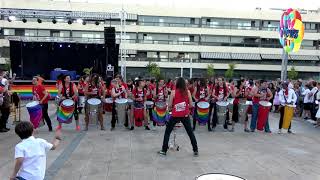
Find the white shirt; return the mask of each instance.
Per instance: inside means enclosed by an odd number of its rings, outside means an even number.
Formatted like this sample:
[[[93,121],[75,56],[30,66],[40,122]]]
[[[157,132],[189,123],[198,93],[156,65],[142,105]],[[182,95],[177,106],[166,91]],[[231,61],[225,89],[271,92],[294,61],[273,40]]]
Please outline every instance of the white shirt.
[[[315,87],[311,90],[312,96],[311,95],[310,100],[313,104],[314,100],[314,96],[318,89],[319,88]]]
[[[46,164],[46,154],[53,146],[52,144],[47,142],[46,140],[38,138],[35,138],[32,136],[28,138],[21,141],[23,142],[18,143],[15,148],[15,158],[18,158],[23,157],[24,159],[21,167],[17,175],[25,179],[30,180],[43,180],[45,176]]]
[[[279,100],[281,104],[281,105],[290,104],[292,103],[295,104],[297,100],[297,97],[293,89],[289,88],[288,89],[288,94],[286,97],[285,94],[284,89],[280,90],[279,95]]]
[[[309,94],[311,92],[309,88],[307,88],[307,90],[306,88],[302,94],[303,96],[304,94],[304,99],[303,103],[310,103],[311,101]]]

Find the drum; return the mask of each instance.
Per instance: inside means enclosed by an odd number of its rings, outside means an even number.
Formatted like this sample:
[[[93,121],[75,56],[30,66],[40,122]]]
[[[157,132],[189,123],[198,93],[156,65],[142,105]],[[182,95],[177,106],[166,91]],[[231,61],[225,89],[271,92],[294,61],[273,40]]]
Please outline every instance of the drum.
[[[206,125],[207,122],[209,118],[209,106],[210,106],[208,102],[198,102],[197,105],[197,119],[200,125]]]
[[[73,100],[69,99],[66,99],[62,101],[58,109],[57,118],[57,120],[61,123],[66,123],[68,124],[72,122],[73,113],[75,109],[75,105]]]
[[[113,101],[112,98],[107,98],[105,99],[104,110],[107,112],[112,112]]]
[[[97,124],[98,115],[99,113],[99,109],[101,105],[101,100],[96,98],[91,98],[87,100],[87,107],[88,105],[87,109],[89,114],[89,120],[90,124]]]
[[[167,106],[166,102],[156,102],[155,105],[154,109],[152,111],[153,121],[155,121],[156,122],[158,126],[164,126],[167,120],[168,116],[167,110]]]
[[[283,121],[282,128],[284,129],[288,129],[289,127],[294,114],[294,110],[296,106],[294,105],[285,105]]]
[[[258,112],[258,116],[257,129],[261,131],[263,130],[267,120],[268,120],[268,117],[270,109],[272,105],[270,102],[266,101],[260,101],[259,104]]]
[[[144,115],[144,105],[143,103],[135,102],[134,105],[134,111],[133,109],[134,115],[134,122],[135,126],[140,127],[143,125]]]
[[[86,100],[85,96],[79,96],[78,107],[80,107],[84,108],[85,104],[85,100]]]
[[[195,180],[244,180],[246,179],[237,176],[226,174],[215,173],[212,173],[208,174],[204,174],[197,177],[196,178]]]
[[[127,99],[127,102],[128,106],[132,106],[133,104],[133,100],[131,99]]]
[[[216,102],[217,108],[217,114],[218,116],[222,116],[226,114],[228,105],[229,105],[229,102],[225,101],[218,101],[220,102]]]
[[[118,122],[121,122],[123,124],[125,123],[126,117],[126,111],[127,99],[122,98],[120,99],[116,99],[115,101],[117,112]]]
[[[233,106],[234,98],[229,98],[226,100],[229,102],[228,106],[229,112],[233,112]]]
[[[147,101],[146,100],[145,105],[147,109],[152,109],[154,104],[155,103],[151,101]]]
[[[39,127],[40,127],[40,123],[42,120],[42,108],[38,101],[33,101],[31,102],[26,104],[26,107],[29,113],[31,123],[32,123],[35,129]]]

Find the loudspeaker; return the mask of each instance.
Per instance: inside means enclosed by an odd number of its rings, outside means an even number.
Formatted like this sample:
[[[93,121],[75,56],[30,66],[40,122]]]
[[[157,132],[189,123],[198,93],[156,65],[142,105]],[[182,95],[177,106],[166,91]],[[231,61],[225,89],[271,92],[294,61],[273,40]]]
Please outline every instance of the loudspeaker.
[[[114,46],[115,46],[116,41],[115,28],[116,27],[104,27],[104,31],[105,43],[107,47]]]

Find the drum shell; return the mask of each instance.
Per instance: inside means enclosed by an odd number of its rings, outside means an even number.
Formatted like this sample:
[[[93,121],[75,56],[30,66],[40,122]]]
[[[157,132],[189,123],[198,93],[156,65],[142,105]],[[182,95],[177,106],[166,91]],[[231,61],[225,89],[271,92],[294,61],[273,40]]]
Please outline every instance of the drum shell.
[[[228,104],[226,104],[226,106],[223,105],[218,102],[216,104],[217,109],[217,113],[218,115],[222,115],[226,114],[228,108]]]
[[[145,105],[147,109],[152,109],[154,105],[155,104],[151,101],[147,101],[146,100]]]
[[[261,131],[263,130],[266,123],[268,119],[269,113],[271,106],[264,106],[260,104],[258,110],[258,116],[257,129]]]
[[[72,122],[72,119],[75,108],[74,101],[72,105],[68,106],[63,103],[66,100],[62,101],[58,109],[57,118],[57,120],[61,123],[67,123],[67,124]]]
[[[134,111],[134,118],[135,126],[140,127],[143,125],[144,115],[144,108],[141,108],[135,107],[133,111]]]
[[[90,104],[89,101],[90,99],[87,99],[86,102],[85,107],[86,113],[87,113],[89,117],[89,121],[91,125],[96,125],[97,123],[98,115],[101,114],[102,114],[102,104],[101,100],[100,99],[97,100],[100,100],[100,102],[97,104]],[[93,98],[91,99],[96,99],[97,98]]]
[[[284,114],[282,128],[284,129],[288,129],[291,123],[294,113],[294,108],[295,107],[291,106],[286,105],[284,108]]]
[[[200,125],[204,125],[208,122],[209,116],[209,103],[205,102],[201,103],[197,103],[197,117],[196,117],[198,122],[199,122]],[[203,105],[205,106],[202,106]]]
[[[157,102],[159,103],[155,103],[155,106],[153,110],[152,111],[153,121],[155,121],[156,122],[158,126],[162,126],[165,125],[165,124],[168,119],[167,104],[164,102]]]
[[[104,110],[107,112],[112,112],[113,102],[112,98],[106,98],[106,101],[103,106],[104,106]]]
[[[37,104],[37,105],[30,107],[27,106],[27,109],[29,113],[30,119],[30,121],[33,125],[35,129],[39,127],[40,127],[40,122],[41,122],[43,117],[41,116],[43,116],[42,112],[42,108],[40,104]]]
[[[117,115],[119,122],[123,122],[124,124],[126,117],[126,111],[127,101],[124,101],[120,103],[120,102],[117,101],[115,102],[117,111]]]

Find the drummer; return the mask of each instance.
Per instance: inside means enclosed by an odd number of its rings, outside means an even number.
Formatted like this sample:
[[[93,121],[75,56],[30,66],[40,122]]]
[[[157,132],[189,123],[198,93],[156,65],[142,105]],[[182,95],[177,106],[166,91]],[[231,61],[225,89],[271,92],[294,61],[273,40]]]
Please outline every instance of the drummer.
[[[250,132],[250,130],[248,128],[248,114],[252,114],[252,95],[253,97],[252,91],[254,87],[254,83],[252,79],[250,79],[248,83],[248,85],[245,90],[245,98],[246,96],[248,103],[249,101],[249,105],[247,110],[245,114],[244,131],[246,132]]]
[[[279,129],[279,132],[277,133],[281,134],[282,132],[282,128],[284,116],[285,106],[286,105],[291,104],[289,105],[294,105],[296,103],[297,99],[297,97],[293,89],[289,88],[288,89],[288,84],[289,83],[285,82],[283,83],[282,84],[282,88],[279,93],[279,100],[281,104],[280,107],[279,111],[280,111]],[[288,129],[288,133],[292,133],[291,128],[291,122]]]
[[[256,82],[256,86],[254,87],[252,91],[253,97],[253,106],[252,111],[253,109],[251,122],[250,126],[251,132],[254,132],[256,128],[258,116],[259,104],[260,101],[269,101],[272,97],[273,96],[271,91],[267,86],[267,81],[263,80],[261,80]],[[265,125],[265,132],[267,133],[271,133],[269,126],[269,123],[268,118]]]
[[[207,87],[205,79],[200,79],[199,83],[198,84],[195,88],[193,96],[194,96],[195,100],[195,108],[193,122],[193,130],[195,130],[196,126],[196,119],[197,105],[198,102],[208,102],[208,101],[210,97],[209,91]],[[209,124],[208,125],[208,131],[212,131],[212,130]]]
[[[213,105],[214,111],[214,113],[212,119],[212,126],[213,130],[215,129],[218,121],[217,109],[217,105],[216,102],[225,101],[227,101],[228,95],[228,89],[224,80],[224,78],[220,77],[217,80],[217,82],[212,91],[212,96],[214,103],[214,107]],[[225,125],[227,123],[226,119],[225,121]],[[209,118],[209,122],[210,124],[210,120]]]
[[[84,89],[84,94],[86,95],[86,99],[89,100],[91,98],[104,99],[105,95],[105,91],[104,88],[99,80],[99,76],[96,74],[92,74],[88,84],[87,83]],[[101,130],[105,130],[104,124],[103,121],[103,114],[102,105],[100,105],[98,111],[98,119],[100,123],[101,129]],[[85,110],[85,120],[86,124],[85,131],[89,130],[88,129],[89,121],[89,105],[86,101]]]
[[[62,82],[59,87],[58,91],[58,95],[60,100],[59,105],[61,104],[63,100],[68,99],[72,99],[74,102],[75,109],[73,113],[74,118],[76,123],[76,131],[80,131],[79,118],[77,106],[78,98],[78,90],[75,84],[71,82],[71,78],[70,75],[66,75],[62,80]],[[62,123],[59,122],[59,124],[56,129],[58,130],[62,128]]]
[[[166,88],[165,83],[163,79],[160,79],[158,83],[157,83],[154,91],[153,92],[154,101],[155,103],[158,102],[166,102],[166,98],[168,94]],[[156,126],[156,122],[154,121],[153,120],[153,124],[154,128]]]
[[[153,103],[153,98],[155,87],[156,89],[154,82],[155,82],[154,79],[149,80],[149,78],[146,82],[146,84],[145,88],[147,92],[147,101],[152,101]],[[152,108],[148,108],[147,110],[148,118],[149,116],[149,121],[153,121],[152,112]],[[153,123],[153,130],[155,129],[155,125],[156,125],[154,121]]]
[[[88,83],[89,77],[87,76],[83,76],[79,79],[78,88],[77,86],[78,90],[79,97],[82,96],[84,96],[84,86],[85,88],[87,81]],[[82,109],[83,109],[82,107],[78,107],[78,112],[81,113],[82,113]]]
[[[146,95],[147,93],[145,88],[145,81],[144,81],[141,79],[137,79],[137,82],[138,86],[133,89],[132,95],[133,95],[132,97],[134,101],[134,108],[143,108],[144,110],[144,118],[145,130],[150,130],[149,126],[148,125],[148,121],[146,113],[146,109],[144,108],[144,104],[147,99]],[[134,119],[135,118],[131,119],[131,126],[130,130],[134,130]]]
[[[243,99],[245,96],[245,82],[243,78],[242,80],[238,80],[236,86],[235,85],[232,92],[232,96],[234,99],[233,104],[232,121],[232,130],[231,128],[230,132],[234,132],[234,131],[235,122],[236,124],[239,120],[239,107],[240,99]]]
[[[116,122],[116,112],[117,114],[115,100],[121,98],[127,98],[127,95],[126,90],[124,86],[118,83],[121,82],[117,76],[115,79],[111,81],[112,86],[111,95],[113,99],[112,114],[111,127],[111,131],[114,130]]]

